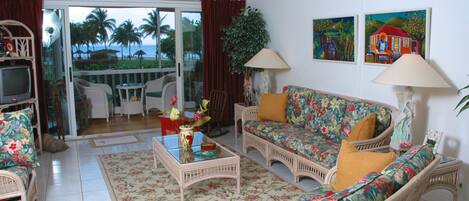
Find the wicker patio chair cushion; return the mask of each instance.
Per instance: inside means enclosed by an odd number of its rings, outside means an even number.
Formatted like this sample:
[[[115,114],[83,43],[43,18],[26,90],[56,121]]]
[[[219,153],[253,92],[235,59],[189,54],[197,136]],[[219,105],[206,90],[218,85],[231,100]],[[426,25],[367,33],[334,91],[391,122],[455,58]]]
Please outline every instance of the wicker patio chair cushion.
[[[383,170],[383,174],[387,175],[392,178],[393,182],[394,190],[397,191],[412,179],[416,175],[420,172],[433,161],[434,157],[433,151],[429,146],[425,145],[413,146],[409,151],[404,154],[400,156],[386,168]]]
[[[340,145],[332,140],[326,138],[320,134],[315,134],[299,126],[292,124],[269,121],[257,121],[254,120],[245,122],[244,129],[247,131],[262,138],[267,140],[272,143],[284,148],[289,151],[302,156],[310,160],[316,161],[321,165],[327,168],[332,168],[336,163]]]
[[[3,170],[10,172],[11,172],[19,176],[25,187],[25,189],[28,189],[29,185],[30,176],[33,169],[34,168],[22,166],[13,166],[15,167],[11,167]]]
[[[162,92],[161,91],[157,91],[155,92],[147,92],[146,95],[147,96],[151,97],[160,98],[162,97]]]
[[[34,111],[30,108],[27,108],[22,110],[0,114],[0,169],[3,169],[15,166],[38,167],[36,152],[35,151],[31,119]]]

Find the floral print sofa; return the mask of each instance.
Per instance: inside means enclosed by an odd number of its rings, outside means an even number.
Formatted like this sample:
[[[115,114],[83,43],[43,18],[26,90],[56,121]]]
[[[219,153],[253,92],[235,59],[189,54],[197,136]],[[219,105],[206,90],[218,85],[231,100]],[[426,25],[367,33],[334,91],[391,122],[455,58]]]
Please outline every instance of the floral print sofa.
[[[409,201],[420,200],[421,195],[425,190],[429,181],[431,172],[439,163],[440,159],[439,155],[434,155],[431,148],[425,145],[411,147],[409,151],[399,157],[380,172],[371,172],[362,178],[357,182],[343,191],[335,192],[332,186],[328,185],[334,180],[335,174],[335,168],[330,171],[326,179],[326,184],[320,186],[300,197],[298,201],[335,201],[339,200],[348,201],[354,201],[358,200],[363,201],[381,201],[385,200],[392,201]]]
[[[382,104],[359,99],[330,94],[316,90],[295,86],[287,86],[282,90],[289,95],[286,111],[287,123],[282,123],[270,121],[258,121],[257,116],[257,107],[249,107],[244,110],[242,115],[243,127],[243,149],[245,154],[250,147],[257,149],[265,158],[268,166],[274,161],[279,161],[285,164],[293,174],[297,182],[301,176],[308,176],[322,183],[328,171],[335,166],[340,147],[341,141],[349,135],[354,125],[364,117],[371,113],[376,113],[378,119],[374,138],[362,141],[353,141],[354,145],[361,150],[388,145],[392,131],[392,124],[391,113],[395,108]]]

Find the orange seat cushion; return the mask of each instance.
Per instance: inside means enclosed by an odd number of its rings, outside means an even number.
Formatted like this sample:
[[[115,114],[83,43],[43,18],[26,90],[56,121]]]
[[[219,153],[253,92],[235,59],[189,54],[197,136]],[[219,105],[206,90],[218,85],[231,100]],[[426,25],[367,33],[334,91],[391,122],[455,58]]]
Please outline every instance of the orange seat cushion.
[[[258,119],[261,120],[267,120],[285,123],[287,122],[286,115],[286,110],[288,98],[288,94],[286,93],[274,94],[270,94],[262,93],[260,97],[260,100],[258,112]]]
[[[348,141],[354,141],[365,140],[370,139],[374,137],[376,125],[377,117],[376,113],[372,113],[362,119],[356,124],[353,127],[351,132],[347,138]]]
[[[335,181],[330,184],[334,187],[334,191],[341,191],[347,188],[358,181],[363,177],[372,172],[380,172],[389,164],[397,158],[394,152],[383,153],[377,152],[370,152],[360,151],[352,144],[346,140],[342,140],[341,148],[340,149],[337,164],[337,169]]]

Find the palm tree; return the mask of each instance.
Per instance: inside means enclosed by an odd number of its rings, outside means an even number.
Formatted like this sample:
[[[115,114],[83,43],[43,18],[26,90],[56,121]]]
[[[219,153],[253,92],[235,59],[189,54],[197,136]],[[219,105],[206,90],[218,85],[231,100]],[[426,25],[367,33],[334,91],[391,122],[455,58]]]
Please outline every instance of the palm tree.
[[[97,36],[98,34],[97,29],[98,31],[97,25],[92,22],[88,20],[84,21],[86,22],[83,22],[84,35],[88,51],[89,49],[89,45],[91,44],[93,51],[94,49],[94,45],[98,43],[99,42]]]
[[[156,57],[161,67],[161,53],[160,48],[161,50],[161,34],[168,34],[170,27],[169,25],[161,25],[163,20],[165,19],[167,15],[163,16],[160,20],[158,10],[153,10],[152,12],[148,13],[148,18],[144,18],[143,21],[146,23],[140,26],[145,38],[151,35],[151,36],[154,40],[156,37],[156,47],[157,47],[155,52],[156,56]]]
[[[82,45],[84,40],[83,33],[83,25],[80,23],[72,23],[74,22],[70,23],[71,41],[71,45],[75,47],[77,51],[80,50],[81,45]],[[76,53],[72,52],[72,58],[73,60],[73,55]]]
[[[121,60],[124,60],[123,49],[124,45],[126,47],[128,46],[128,42],[126,39],[126,34],[123,29],[121,24],[120,26],[116,28],[111,36],[111,40],[110,43],[114,43],[120,45],[121,49]]]
[[[107,49],[107,42],[109,38],[108,35],[107,31],[108,31],[112,32],[115,28],[115,23],[116,23],[115,19],[111,18],[108,18],[107,11],[107,10],[99,8],[96,8],[87,16],[86,20],[95,25],[97,36],[101,42],[103,42],[105,46],[105,49]]]
[[[126,20],[118,27],[121,28],[124,36],[125,43],[128,48],[128,52],[129,60],[130,60],[132,55],[131,52],[131,45],[137,43],[137,44],[141,44],[142,40],[141,41],[142,33],[140,33],[138,28],[134,26],[134,25],[130,20]]]

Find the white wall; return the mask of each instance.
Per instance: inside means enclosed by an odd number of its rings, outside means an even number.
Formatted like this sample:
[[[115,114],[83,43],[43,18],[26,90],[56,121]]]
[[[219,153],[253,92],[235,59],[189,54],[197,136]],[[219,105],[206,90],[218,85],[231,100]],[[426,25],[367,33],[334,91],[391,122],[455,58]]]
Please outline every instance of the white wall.
[[[384,102],[396,106],[397,102],[392,87],[373,83],[372,81],[385,67],[362,64],[363,56],[363,41],[364,14],[382,11],[390,11],[416,9],[431,7],[430,62],[454,85],[454,89],[416,89],[418,104],[415,126],[417,135],[415,141],[420,144],[423,139],[424,131],[428,129],[436,129],[444,131],[445,135],[441,149],[442,153],[462,159],[464,163],[463,172],[466,176],[463,187],[462,200],[469,200],[469,110],[458,117],[453,109],[459,99],[455,90],[469,84],[469,36],[469,23],[469,0],[396,0],[392,1],[384,0],[248,0],[248,5],[259,8],[264,15],[271,38],[269,47],[277,51],[287,62],[291,67],[291,71],[277,73],[277,92],[282,86],[291,84],[302,86]],[[312,18],[352,15],[359,14],[358,55],[358,64],[343,64],[312,61]]]

